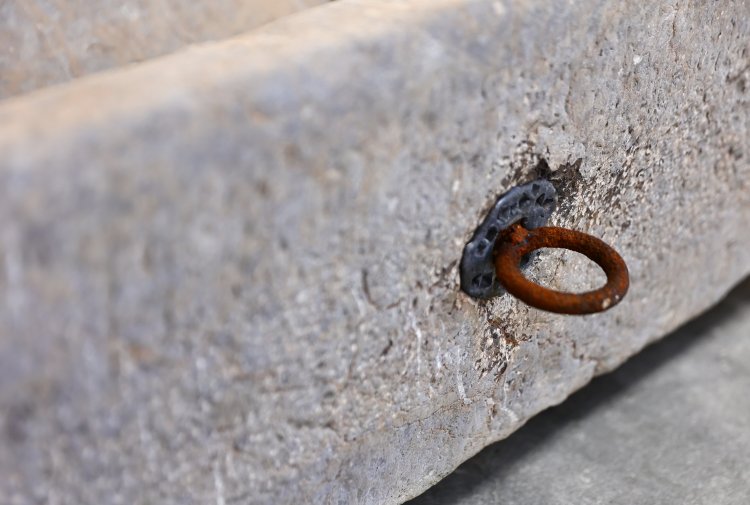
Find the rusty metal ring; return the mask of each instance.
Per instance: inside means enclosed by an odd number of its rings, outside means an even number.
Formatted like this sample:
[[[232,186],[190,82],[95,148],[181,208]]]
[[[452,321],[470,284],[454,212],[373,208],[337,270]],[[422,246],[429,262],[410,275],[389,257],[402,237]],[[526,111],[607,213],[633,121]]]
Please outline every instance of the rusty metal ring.
[[[527,304],[546,311],[568,314],[589,314],[604,311],[620,302],[627,292],[629,285],[629,276],[627,267],[621,256],[606,243],[597,238],[578,231],[555,227],[542,227],[528,230],[517,224],[504,231],[504,236],[498,240],[495,261],[497,279],[507,291]],[[541,286],[527,279],[520,270],[520,263],[524,256],[540,248],[564,248],[583,254],[596,263],[603,269],[607,277],[607,283],[599,289],[578,294],[556,291]]]

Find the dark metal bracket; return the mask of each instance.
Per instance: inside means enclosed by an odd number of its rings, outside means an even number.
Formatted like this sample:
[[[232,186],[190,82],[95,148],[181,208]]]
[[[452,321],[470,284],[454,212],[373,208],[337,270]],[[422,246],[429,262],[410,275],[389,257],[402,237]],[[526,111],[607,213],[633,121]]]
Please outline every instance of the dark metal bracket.
[[[471,240],[465,246],[460,266],[461,289],[470,296],[481,299],[491,298],[503,294],[504,290],[496,276],[494,253],[496,241],[500,232],[519,222],[525,228],[531,230],[545,225],[556,206],[557,198],[554,186],[548,180],[541,179],[515,187],[500,196],[491,210],[476,230]]]

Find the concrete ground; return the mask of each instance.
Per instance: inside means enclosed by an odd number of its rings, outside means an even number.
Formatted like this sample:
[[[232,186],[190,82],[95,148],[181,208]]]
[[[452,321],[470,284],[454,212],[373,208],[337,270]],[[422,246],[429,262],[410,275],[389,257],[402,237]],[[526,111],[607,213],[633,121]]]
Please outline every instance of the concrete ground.
[[[715,308],[642,352],[613,373],[600,377],[560,405],[542,413],[508,439],[488,447],[409,505],[584,505],[677,504],[744,505],[750,502],[750,280],[746,280]]]

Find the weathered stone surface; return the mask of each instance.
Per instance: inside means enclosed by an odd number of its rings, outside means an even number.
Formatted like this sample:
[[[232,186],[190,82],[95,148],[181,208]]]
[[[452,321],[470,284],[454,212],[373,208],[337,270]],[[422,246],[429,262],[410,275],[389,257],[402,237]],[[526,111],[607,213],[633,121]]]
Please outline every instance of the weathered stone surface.
[[[491,2],[422,0],[409,2],[339,2],[287,18],[245,36],[13,99],[0,104],[0,219],[3,268],[0,272],[0,406],[4,421],[0,449],[0,493],[14,503],[397,503],[418,494],[488,443],[506,436],[535,415],[712,304],[750,270],[750,221],[748,101],[748,3],[701,4],[583,1],[563,6],[540,1]],[[605,314],[578,318],[542,313],[504,297],[480,304],[459,293],[457,265],[464,244],[497,193],[537,175],[543,157],[562,198],[552,222],[592,233],[615,245],[631,267],[631,292],[621,304]],[[547,254],[532,270],[541,281],[557,287],[585,288],[590,270],[570,256]]]
[[[76,78],[94,72],[144,60],[172,52],[192,43],[221,39],[243,32],[293,12],[323,3],[327,0],[216,0],[206,1],[184,0],[4,0],[0,5],[0,99]]]
[[[408,505],[568,505],[573,503],[591,505],[653,505],[687,503],[713,505],[745,505],[750,495],[750,467],[747,463],[750,452],[750,402],[746,401],[750,385],[750,284],[748,279],[708,313],[687,324],[607,376],[601,377],[562,404],[537,416],[511,437],[487,448]]]

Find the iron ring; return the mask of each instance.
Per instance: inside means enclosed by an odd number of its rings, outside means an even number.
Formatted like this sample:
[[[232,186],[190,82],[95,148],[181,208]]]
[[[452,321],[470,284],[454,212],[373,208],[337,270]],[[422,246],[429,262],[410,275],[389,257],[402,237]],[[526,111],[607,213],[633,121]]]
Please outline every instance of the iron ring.
[[[497,279],[507,291],[527,304],[546,311],[567,314],[589,314],[607,310],[621,301],[629,289],[629,273],[623,258],[612,248],[600,239],[581,232],[557,227],[541,227],[529,230],[517,223],[505,231],[503,236],[499,238],[496,251],[495,266]],[[607,277],[606,285],[598,289],[578,294],[558,291],[546,288],[527,279],[520,270],[520,262],[524,256],[540,248],[562,248],[581,253],[599,265],[604,271]]]

